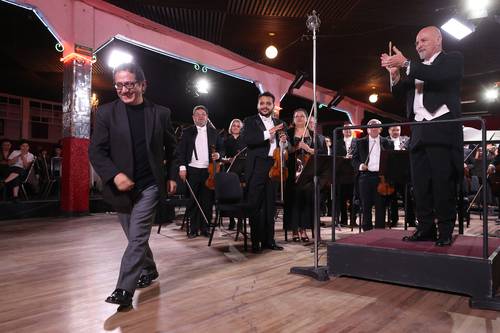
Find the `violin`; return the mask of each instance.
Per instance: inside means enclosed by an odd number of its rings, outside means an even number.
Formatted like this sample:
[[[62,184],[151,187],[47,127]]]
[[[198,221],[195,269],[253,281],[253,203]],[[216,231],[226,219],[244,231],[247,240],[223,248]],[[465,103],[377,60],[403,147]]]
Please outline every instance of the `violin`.
[[[208,169],[209,175],[205,182],[205,185],[208,189],[213,190],[215,189],[215,174],[219,172],[220,172],[221,163],[217,162],[216,160],[212,159],[212,163],[210,163]],[[210,148],[212,154],[216,153],[216,147],[212,144]]]
[[[381,178],[377,187],[377,191],[380,195],[385,196],[391,195],[395,192],[395,188],[387,182],[386,183],[385,176],[381,175],[383,176],[378,176]]]
[[[288,176],[288,170],[286,166],[286,162],[288,159],[288,153],[286,149],[282,148],[280,144],[278,143],[277,147],[274,149],[273,154],[274,163],[272,167],[269,172],[269,177],[274,181],[279,181],[286,180]],[[280,131],[278,136],[282,135],[283,131]]]

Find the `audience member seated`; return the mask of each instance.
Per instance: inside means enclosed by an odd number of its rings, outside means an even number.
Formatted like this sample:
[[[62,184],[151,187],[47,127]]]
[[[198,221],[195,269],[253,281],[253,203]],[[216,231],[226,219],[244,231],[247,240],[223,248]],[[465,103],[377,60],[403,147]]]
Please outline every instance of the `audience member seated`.
[[[27,175],[27,173],[31,166],[34,160],[34,155],[29,152],[29,143],[25,140],[20,140],[20,150],[15,150],[10,154],[8,158],[9,170],[9,175],[5,179],[5,185],[12,189],[12,195],[13,201],[18,201],[19,187],[22,181]]]

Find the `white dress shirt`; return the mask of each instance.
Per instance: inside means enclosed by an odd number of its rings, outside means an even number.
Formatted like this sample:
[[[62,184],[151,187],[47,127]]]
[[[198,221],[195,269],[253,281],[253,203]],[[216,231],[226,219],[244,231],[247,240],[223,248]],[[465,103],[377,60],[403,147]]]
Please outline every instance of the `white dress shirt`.
[[[345,144],[346,150],[346,154],[349,154],[351,148],[352,140],[352,136],[347,138],[345,136],[343,139]]]
[[[209,162],[208,140],[207,133],[207,126],[200,127],[196,126],[198,133],[196,137],[195,143],[196,155],[194,149],[193,151],[191,161],[188,165],[195,168],[208,168]]]
[[[12,166],[19,167],[24,169],[22,158],[19,157],[21,154],[21,151],[19,150],[15,150],[9,155],[8,159],[10,160],[15,158],[18,157],[16,160],[14,164],[10,165]],[[28,152],[26,155],[26,160],[29,164],[30,163],[34,161],[34,156],[32,153]]]
[[[425,82],[417,79],[415,79],[415,95],[413,107],[414,108],[415,120],[418,121],[428,120],[428,121],[441,116],[449,112],[451,112],[445,104],[444,104],[438,109],[433,113],[429,112],[424,106],[423,101],[423,96],[424,86]],[[440,51],[431,57],[428,61],[423,62],[424,65],[430,65],[440,53]],[[408,70],[409,73],[409,67]]]
[[[276,142],[275,135],[271,135],[269,132],[270,129],[274,127],[274,123],[271,116],[267,117],[263,117],[260,113],[259,116],[263,122],[266,129],[263,133],[264,137],[264,140],[270,140],[270,149],[268,153],[268,156],[273,156],[274,149],[276,148]]]
[[[394,138],[391,137],[392,142],[393,140],[394,146],[394,150],[401,150],[401,142],[400,137]]]
[[[374,172],[378,172],[379,170],[380,158],[381,149],[380,144],[380,136],[376,136],[378,137],[376,138],[369,137],[369,152],[368,163],[367,168],[368,166],[368,171]]]

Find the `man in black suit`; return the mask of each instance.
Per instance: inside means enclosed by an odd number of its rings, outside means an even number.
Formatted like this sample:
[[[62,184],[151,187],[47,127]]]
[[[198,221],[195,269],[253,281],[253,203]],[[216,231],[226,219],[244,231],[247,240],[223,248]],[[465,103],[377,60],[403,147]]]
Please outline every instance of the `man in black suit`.
[[[358,177],[361,202],[363,214],[362,228],[365,231],[373,229],[372,218],[372,208],[375,204],[375,228],[385,228],[385,215],[386,199],[377,192],[377,187],[379,183],[379,178],[380,156],[382,150],[393,150],[394,147],[392,141],[380,136],[382,128],[367,128],[368,136],[357,140],[354,143],[352,162],[354,169],[359,172]],[[366,125],[371,125],[382,124],[378,119],[372,119]]]
[[[105,200],[112,204],[118,213],[118,217],[129,243],[123,255],[116,289],[105,301],[123,306],[130,306],[135,289],[149,286],[159,276],[148,242],[155,210],[160,198],[164,197],[166,189],[171,193],[175,192],[176,184],[174,180],[165,181],[166,172],[169,180],[175,171],[173,156],[176,143],[170,119],[171,111],[164,107],[154,104],[143,97],[146,87],[146,80],[142,70],[137,64],[129,63],[116,67],[113,74],[114,83],[119,99],[100,107],[96,115],[96,121],[89,149],[90,160],[95,170],[100,176],[104,185],[103,193]],[[165,171],[165,160],[170,167]]]
[[[209,224],[212,216],[212,208],[214,201],[214,191],[208,188],[205,183],[209,175],[208,167],[214,161],[219,160],[223,151],[223,145],[222,140],[213,126],[208,123],[208,109],[202,105],[194,106],[193,113],[193,119],[194,125],[183,130],[177,151],[177,158],[179,165],[179,176],[182,181],[187,180],[200,204]],[[201,235],[208,236],[208,226],[195,201],[192,197],[187,209],[190,214],[190,225],[189,238],[196,238],[201,230]]]
[[[389,197],[390,203],[390,219],[391,227],[396,227],[399,219],[399,215],[398,196],[401,196],[403,199],[403,203],[407,208],[405,214],[409,225],[415,227],[415,219],[414,215],[413,202],[409,193],[405,196],[406,187],[405,184],[395,184],[395,192]],[[392,126],[388,128],[389,135],[387,139],[392,141],[394,145],[394,150],[407,150],[409,146],[410,138],[407,136],[401,136],[401,126]],[[409,201],[407,205],[405,205],[405,200]]]
[[[463,133],[460,123],[431,124],[435,121],[453,119],[461,117],[460,86],[463,75],[463,56],[457,52],[445,53],[442,49],[442,36],[438,27],[428,26],[419,31],[416,38],[416,49],[422,62],[410,61],[395,47],[393,57],[386,54],[381,55],[381,65],[389,70],[393,84],[393,94],[398,95],[405,95],[407,99],[407,117],[412,120],[428,122],[432,125],[413,126],[409,150],[413,184],[416,203],[416,213],[419,224],[415,233],[403,240],[410,241],[421,241],[436,240],[436,246],[447,246],[452,244],[452,234],[456,217],[456,185],[463,177]],[[437,238],[435,220],[437,220],[440,238]],[[405,68],[406,77],[401,77],[400,69]]]
[[[287,145],[287,138],[285,132],[285,122],[273,117],[275,97],[269,92],[263,92],[258,97],[258,114],[245,118],[242,134],[242,139],[248,148],[245,167],[245,177],[247,185],[247,194],[248,202],[252,209],[253,214],[250,218],[252,249],[253,253],[259,253],[264,248],[275,250],[283,250],[283,247],[277,245],[274,238],[275,194],[275,187],[269,176],[269,172],[274,162],[273,157],[273,152],[277,145]]]

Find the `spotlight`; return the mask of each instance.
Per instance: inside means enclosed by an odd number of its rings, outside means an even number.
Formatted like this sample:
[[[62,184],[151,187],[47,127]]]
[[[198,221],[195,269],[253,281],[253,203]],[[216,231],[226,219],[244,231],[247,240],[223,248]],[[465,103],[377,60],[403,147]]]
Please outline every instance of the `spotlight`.
[[[297,71],[295,77],[288,90],[288,93],[291,93],[294,89],[298,89],[302,86],[306,79],[306,73],[301,71]]]
[[[113,50],[110,55],[108,59],[108,66],[114,69],[115,68],[120,65],[124,63],[131,63],[133,60],[133,56],[130,54],[123,51],[117,50]]]
[[[454,18],[451,18],[451,19],[441,26],[441,28],[455,38],[459,40],[460,40],[472,33],[475,29],[473,25],[470,25],[462,22]]]
[[[378,100],[378,94],[376,93],[374,93],[370,95],[369,98],[369,102],[372,103],[376,103]]]
[[[203,78],[196,80],[196,82],[195,87],[197,92],[201,94],[208,94],[208,91],[210,87],[210,85],[207,79]]]
[[[490,0],[467,0],[467,4],[468,16],[469,19],[476,19],[483,18],[488,16],[488,11],[487,9],[489,5]]]
[[[339,91],[332,100],[328,103],[327,107],[330,108],[335,107],[343,100],[344,96],[342,92],[343,91]]]
[[[491,88],[487,90],[486,89],[484,96],[485,97],[487,101],[491,102],[497,99],[498,97],[498,89],[496,88]]]
[[[265,54],[267,58],[272,59],[276,58],[278,54],[278,49],[273,45],[271,45],[267,47],[265,51]]]

